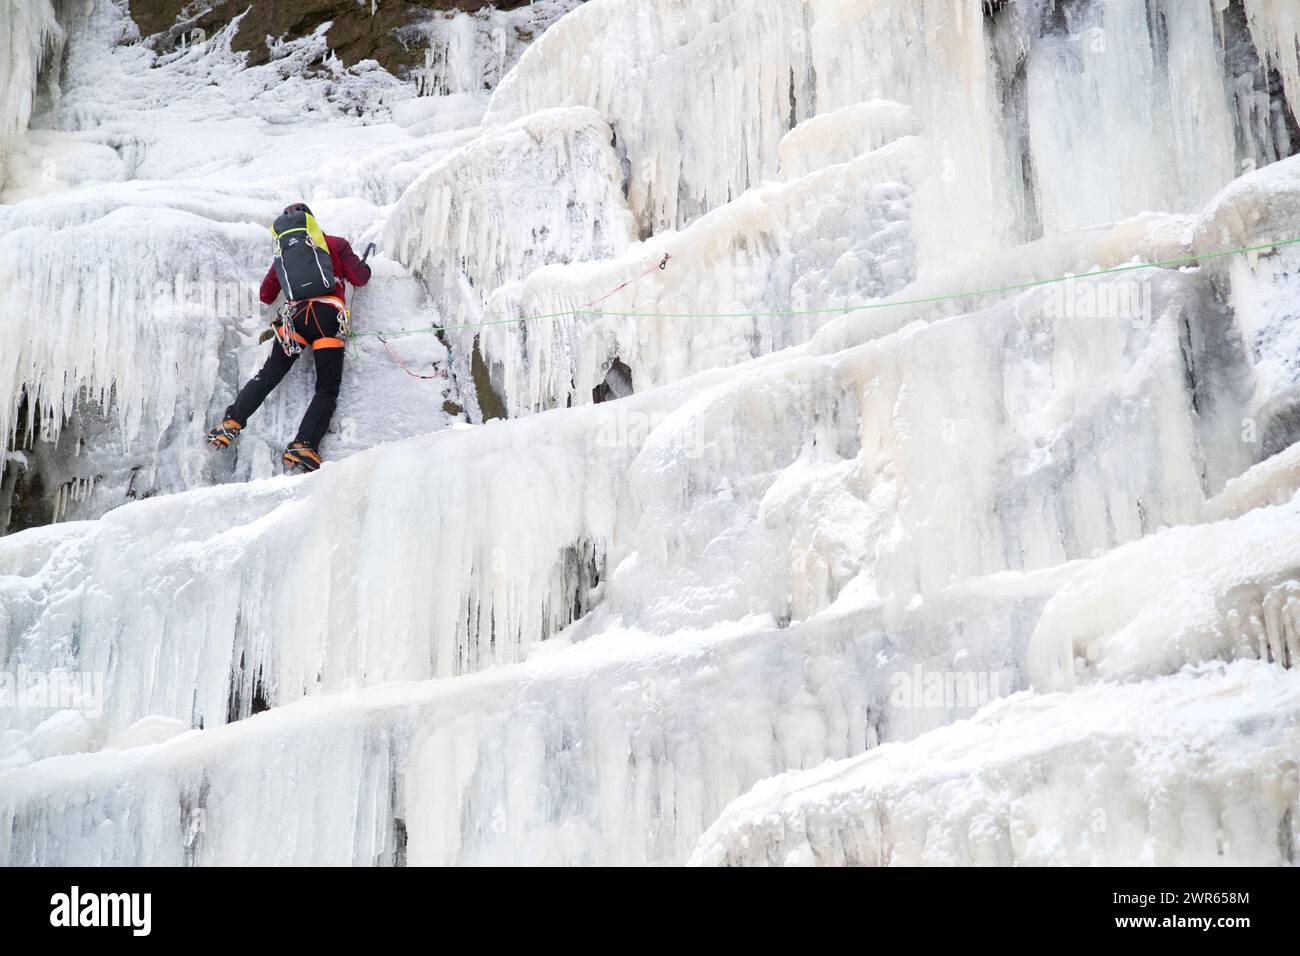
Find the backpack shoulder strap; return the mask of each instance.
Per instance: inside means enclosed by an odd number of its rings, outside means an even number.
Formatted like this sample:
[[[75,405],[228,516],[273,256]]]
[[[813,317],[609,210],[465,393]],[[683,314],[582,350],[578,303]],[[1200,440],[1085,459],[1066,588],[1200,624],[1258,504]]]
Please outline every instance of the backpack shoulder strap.
[[[313,243],[319,248],[327,252],[329,249],[324,232],[311,214],[305,214],[306,228]]]

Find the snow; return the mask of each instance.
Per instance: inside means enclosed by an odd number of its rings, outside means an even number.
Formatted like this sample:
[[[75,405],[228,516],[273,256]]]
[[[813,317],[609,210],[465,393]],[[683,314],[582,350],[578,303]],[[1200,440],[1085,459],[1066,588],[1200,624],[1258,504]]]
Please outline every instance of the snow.
[[[779,769],[859,754],[883,735],[902,737],[972,712],[974,708],[892,703],[893,677],[944,666],[943,641],[912,640],[936,627],[971,649],[963,667],[1000,669],[1008,692],[1015,683],[1007,632],[1036,613],[1051,582],[1015,579],[973,585],[960,601],[941,601],[905,628],[873,608],[779,630],[757,617],[664,637],[616,626],[589,640],[552,642],[526,662],[442,681],[401,684],[331,695],[273,710],[223,728],[180,735],[163,743],[13,766],[0,789],[0,857],[7,865],[29,860],[310,864],[390,863],[399,851],[407,864],[609,864],[680,863],[727,802]],[[114,827],[85,827],[102,818],[123,821]]]
[[[40,70],[47,54],[54,51],[56,58],[64,33],[57,22],[51,0],[25,0],[6,3],[0,11],[0,187],[4,186],[7,175],[7,153],[27,128],[36,98]]]
[[[728,366],[807,341],[831,312],[897,291],[909,282],[915,273],[909,171],[916,164],[917,142],[906,138],[786,184],[770,183],[706,214],[679,233],[667,233],[633,245],[619,257],[536,269],[520,284],[502,286],[488,303],[485,328],[476,330],[495,370],[494,380],[511,415],[587,402],[614,356],[633,367],[636,389],[672,382],[700,370]],[[511,320],[538,314],[552,318],[524,326]],[[692,316],[704,302],[710,315]],[[804,315],[771,314],[789,311],[814,310]],[[669,256],[664,270],[654,268]]]
[[[166,55],[144,48],[121,2],[0,13],[18,50],[0,104],[8,167],[0,209],[0,282],[10,295],[0,356],[1,512],[38,526],[0,538],[0,862],[56,864],[1191,863],[1280,863],[1292,857],[1300,619],[1300,381],[1295,248],[1220,253],[1300,236],[1294,129],[1296,16],[1282,3],[1181,0],[983,3],[924,0],[547,0],[514,10],[437,14],[407,38],[430,49],[426,70],[407,80],[327,56],[326,29],[274,44],[270,63],[248,69],[225,31]],[[374,280],[351,299],[355,338],[320,474],[279,477],[274,462],[307,400],[312,376],[295,370],[226,455],[208,455],[200,438],[267,353],[254,291],[268,260],[267,224],[298,198],[359,250],[375,241]],[[631,393],[597,404],[592,393],[617,360],[631,370]],[[63,41],[59,76],[35,64]]]
[[[780,353],[746,367],[709,372],[621,401],[420,438],[358,454],[305,481],[277,479],[137,502],[74,534],[33,531],[0,543],[0,558],[17,566],[0,585],[9,619],[10,661],[36,671],[107,672],[105,723],[112,730],[154,712],[204,726],[245,715],[258,694],[275,703],[391,680],[444,677],[522,659],[530,648],[582,616],[579,632],[595,634],[619,620],[658,635],[761,615],[775,621],[814,618],[850,589],[903,608],[959,582],[1001,571],[1034,571],[1108,550],[1167,524],[1195,520],[1204,500],[1201,442],[1183,367],[1184,339],[1212,316],[1197,278],[1164,272],[1148,280],[1151,318],[1065,309],[1041,289],[973,315],[931,323],[827,357]],[[299,586],[267,590],[267,581],[315,582],[325,593],[305,606]],[[954,454],[935,454],[931,435],[940,435]],[[424,531],[407,533],[415,514]]]
[[[1285,865],[1297,849],[1289,821],[1298,795],[1295,768],[1300,675],[1256,663],[1242,662],[1229,666],[1214,665],[1135,685],[1097,685],[1072,694],[1022,695],[992,705],[975,718],[937,730],[910,743],[885,745],[865,755],[771,778],[731,805],[702,838],[690,861],[698,865],[1089,865],[1126,866]]]
[[[819,114],[795,126],[782,139],[779,148],[781,179],[795,179],[833,164],[850,161],[863,154],[880,148],[902,137],[919,133],[919,127],[909,106],[888,100],[871,100],[828,113]]]
[[[584,0],[534,0],[525,6],[512,10],[499,10],[492,6],[483,7],[473,13],[461,10],[437,11],[428,19],[405,28],[399,35],[405,43],[427,43],[424,66],[415,71],[416,86],[422,95],[473,94],[493,90],[534,38],[563,16],[581,4]]]
[[[470,358],[485,319],[484,306],[492,291],[548,263],[607,258],[622,252],[635,237],[635,227],[622,194],[622,169],[610,144],[609,126],[590,109],[571,108],[544,111],[480,136],[433,165],[405,191],[389,218],[385,241],[389,254],[420,276],[440,310],[456,358],[458,375],[465,381],[471,376]]]
[[[1172,672],[1186,664],[1218,659],[1258,658],[1290,668],[1300,661],[1300,550],[1296,543],[1300,517],[1300,501],[1256,508],[1232,520],[1167,530],[1115,550],[1080,573],[1049,601],[1029,647],[1029,671],[1036,687],[1051,689],[1102,680],[1133,680]]]

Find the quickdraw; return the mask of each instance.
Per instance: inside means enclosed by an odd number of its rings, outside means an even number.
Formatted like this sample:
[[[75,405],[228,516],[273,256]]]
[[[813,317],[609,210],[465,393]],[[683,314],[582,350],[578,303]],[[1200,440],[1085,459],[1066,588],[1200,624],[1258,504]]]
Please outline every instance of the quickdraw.
[[[605,301],[621,291],[641,281],[655,271],[666,271],[670,258],[669,254],[665,253],[660,261],[640,274],[626,281],[612,290],[588,303],[579,311],[584,312]]]
[[[276,319],[271,326],[271,330],[279,345],[287,356],[292,357],[300,354],[302,350],[301,337],[293,331],[292,310],[290,304],[286,302],[279,311]]]

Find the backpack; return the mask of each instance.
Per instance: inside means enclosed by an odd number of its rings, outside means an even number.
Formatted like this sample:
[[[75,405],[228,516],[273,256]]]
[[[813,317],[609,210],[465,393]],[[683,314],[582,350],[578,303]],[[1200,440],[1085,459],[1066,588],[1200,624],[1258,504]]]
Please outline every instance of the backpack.
[[[324,233],[310,213],[299,211],[280,215],[272,226],[274,241],[274,267],[286,300],[296,301],[336,294],[335,279],[332,261]]]

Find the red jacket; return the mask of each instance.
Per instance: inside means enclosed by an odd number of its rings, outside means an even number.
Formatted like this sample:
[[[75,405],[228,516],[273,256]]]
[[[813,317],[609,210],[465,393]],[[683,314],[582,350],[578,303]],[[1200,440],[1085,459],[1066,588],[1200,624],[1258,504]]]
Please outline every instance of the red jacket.
[[[326,234],[326,242],[329,249],[336,279],[336,294],[341,298],[346,297],[344,281],[356,287],[365,286],[371,275],[371,269],[355,253],[346,239]],[[281,292],[281,286],[273,263],[260,286],[260,300],[267,305],[272,304]]]

